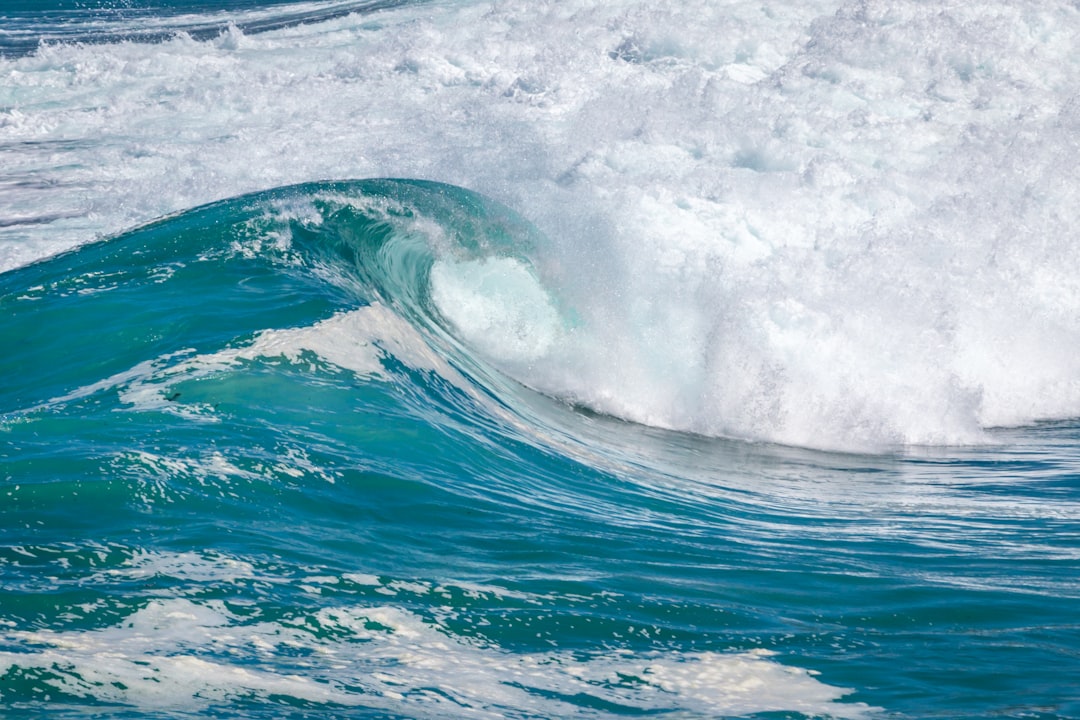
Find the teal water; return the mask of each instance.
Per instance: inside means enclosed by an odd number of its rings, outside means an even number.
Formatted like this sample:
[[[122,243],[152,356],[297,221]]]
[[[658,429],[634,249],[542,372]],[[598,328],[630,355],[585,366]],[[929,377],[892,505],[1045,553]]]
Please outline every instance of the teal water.
[[[429,182],[378,180],[292,186],[204,206],[0,275],[0,699],[6,717],[755,717],[1080,718],[1080,426],[1070,421],[992,432],[989,446],[840,454],[674,433],[620,421],[537,394],[502,373],[460,335],[431,294],[433,266],[503,261],[513,282],[541,282],[546,239],[512,211],[467,190]],[[571,331],[572,308],[551,296]]]

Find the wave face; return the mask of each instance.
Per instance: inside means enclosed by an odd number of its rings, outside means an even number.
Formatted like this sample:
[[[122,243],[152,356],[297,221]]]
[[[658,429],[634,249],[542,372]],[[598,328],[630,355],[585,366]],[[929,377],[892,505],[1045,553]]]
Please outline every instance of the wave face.
[[[11,717],[755,717],[1078,717],[1080,557],[1080,332],[1075,229],[1079,13],[1072,5],[817,1],[791,6],[735,2],[124,2],[110,6],[43,0],[0,10],[0,587],[0,702]]]
[[[1075,225],[1079,74],[1070,39],[1080,30],[1080,13],[1070,6],[1005,3],[965,10],[932,3],[800,3],[797,9],[731,2],[624,2],[589,4],[481,3],[288,5],[186,14],[180,5],[149,19],[137,7],[103,23],[63,23],[78,42],[45,41],[33,53],[1,60],[0,132],[5,168],[0,266],[7,268],[171,212],[269,187],[334,177],[417,176],[470,188],[514,207],[553,241],[542,270],[578,316],[580,330],[516,375],[531,387],[634,422],[691,432],[839,449],[982,442],[986,428],[1080,415],[1077,254]],[[137,42],[150,31],[164,41]]]

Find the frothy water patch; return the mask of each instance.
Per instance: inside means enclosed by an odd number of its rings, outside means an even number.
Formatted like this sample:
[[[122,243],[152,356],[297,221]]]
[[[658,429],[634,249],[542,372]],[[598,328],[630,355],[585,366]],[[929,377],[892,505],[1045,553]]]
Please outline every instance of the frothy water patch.
[[[845,718],[865,717],[870,710],[866,705],[836,702],[846,691],[819,682],[806,670],[779,664],[765,650],[728,654],[667,651],[636,653],[630,651],[513,653],[479,639],[455,635],[445,626],[395,605],[334,607],[273,620],[259,619],[259,613],[239,612],[226,601],[174,599],[153,599],[112,627],[83,631],[1,631],[0,641],[24,648],[16,652],[0,652],[0,668],[10,677],[33,676],[66,699],[131,706],[144,710],[196,711],[244,699],[286,698],[315,705],[378,708],[425,717],[499,718],[518,713],[554,717],[587,709],[593,717],[619,716],[627,713],[684,712],[693,716],[744,715],[765,712],[794,712]],[[178,556],[165,565],[184,577],[204,572],[202,560],[191,570],[175,570],[185,556]]]

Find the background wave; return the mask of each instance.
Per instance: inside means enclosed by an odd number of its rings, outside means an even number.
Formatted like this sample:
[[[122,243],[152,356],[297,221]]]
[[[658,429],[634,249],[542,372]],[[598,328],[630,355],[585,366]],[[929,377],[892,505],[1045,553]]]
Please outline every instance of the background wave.
[[[410,4],[409,0],[341,0],[334,2],[297,2],[286,0],[127,0],[117,3],[107,3],[22,0],[8,3],[0,12],[0,56],[15,57],[31,54],[45,44],[94,44],[128,42],[152,43],[166,41],[180,35],[198,40],[206,40],[230,33],[252,34],[330,20],[357,13],[363,14]]]

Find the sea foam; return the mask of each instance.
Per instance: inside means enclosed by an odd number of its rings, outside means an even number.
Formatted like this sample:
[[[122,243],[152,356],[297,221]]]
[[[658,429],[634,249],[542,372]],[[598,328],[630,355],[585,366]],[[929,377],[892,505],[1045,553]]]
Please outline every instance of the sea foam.
[[[837,702],[847,691],[821,683],[807,670],[779,664],[765,650],[726,654],[668,652],[512,653],[478,637],[455,635],[444,620],[424,618],[395,604],[415,593],[430,593],[428,585],[359,578],[363,585],[373,581],[385,592],[386,605],[329,607],[276,620],[262,619],[241,604],[175,598],[151,599],[114,626],[88,631],[0,631],[0,642],[24,645],[27,651],[0,652],[0,668],[10,676],[41,675],[45,684],[70,702],[91,698],[95,705],[135,705],[142,709],[197,712],[231,701],[272,698],[311,707],[379,709],[424,718],[499,718],[512,714],[554,717],[579,711],[582,702],[593,708],[616,708],[622,712],[589,711],[594,717],[615,717],[625,712],[687,712],[697,715],[740,715],[779,710],[842,718],[866,717],[871,709],[866,704]],[[223,559],[158,553],[154,558],[139,553],[131,562],[138,573],[150,569],[175,578],[201,577],[208,563],[217,574]],[[352,584],[353,577],[309,577],[308,591],[317,594],[321,585]]]

